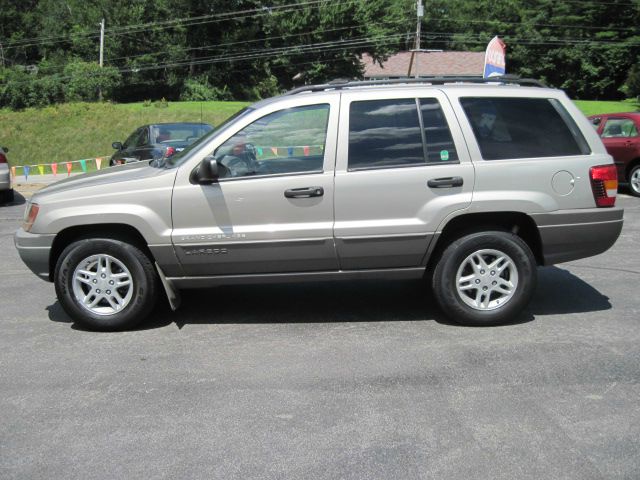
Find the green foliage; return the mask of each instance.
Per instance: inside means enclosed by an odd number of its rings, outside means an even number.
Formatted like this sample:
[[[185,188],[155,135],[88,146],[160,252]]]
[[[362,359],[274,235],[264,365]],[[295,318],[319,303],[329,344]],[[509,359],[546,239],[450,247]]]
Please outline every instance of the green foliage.
[[[180,100],[185,101],[218,101],[232,100],[232,96],[226,85],[221,88],[212,86],[207,77],[203,75],[198,77],[186,79],[180,96]]]
[[[497,34],[507,43],[507,72],[540,79],[555,87],[564,88],[573,98],[616,99],[622,97],[620,88],[624,83],[630,67],[640,53],[640,38],[637,27],[640,22],[640,0],[610,0],[606,2],[563,0],[503,0],[499,2],[492,0],[434,0],[427,3],[427,32],[457,32],[453,35],[441,33],[428,37],[427,48],[484,50],[488,41]]]
[[[5,0],[0,10],[0,34],[6,66],[14,73],[0,77],[0,107],[25,108],[71,99],[95,100],[100,88],[104,99],[121,102],[166,99],[217,100],[231,98],[258,99],[304,83],[323,82],[338,78],[361,78],[363,71],[358,57],[365,51],[381,61],[394,51],[412,49],[415,24],[415,0],[360,0],[301,2],[293,7],[291,0],[108,0]],[[507,72],[544,80],[578,98],[617,99],[631,91],[634,75],[629,78],[631,66],[640,59],[640,0],[575,1],[569,0],[431,0],[425,2],[422,47],[430,49],[483,51],[491,38],[497,34],[507,42]],[[105,69],[97,73],[99,21],[106,19]],[[38,65],[38,75],[29,76],[17,66]],[[199,18],[198,21],[166,23],[170,20]]]
[[[164,97],[160,99],[160,100],[153,103],[154,107],[159,108],[167,108],[169,107],[169,103]]]
[[[32,74],[23,68],[17,67],[0,70],[0,105],[5,105],[15,109],[20,109],[30,107],[41,107],[52,103],[56,103],[64,100],[64,86],[62,81],[58,77],[52,76],[42,76],[34,72]]]
[[[629,71],[624,87],[624,92],[629,96],[636,97],[640,97],[640,62],[634,64]]]
[[[118,86],[121,80],[121,75],[115,67],[101,67],[96,63],[74,60],[67,64],[64,69],[63,74],[65,81],[64,93],[66,101],[94,101],[99,99],[100,91],[107,98],[111,97],[111,92]]]

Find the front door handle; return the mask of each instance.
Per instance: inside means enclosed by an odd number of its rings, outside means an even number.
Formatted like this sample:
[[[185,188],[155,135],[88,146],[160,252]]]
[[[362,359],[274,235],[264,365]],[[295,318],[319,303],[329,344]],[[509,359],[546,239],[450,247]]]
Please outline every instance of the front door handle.
[[[428,186],[432,188],[446,188],[459,187],[463,186],[463,177],[443,177],[445,178],[440,178],[428,180]]]
[[[324,191],[323,187],[317,186],[312,187],[308,187],[291,189],[285,190],[284,195],[287,198],[306,198],[324,196]]]

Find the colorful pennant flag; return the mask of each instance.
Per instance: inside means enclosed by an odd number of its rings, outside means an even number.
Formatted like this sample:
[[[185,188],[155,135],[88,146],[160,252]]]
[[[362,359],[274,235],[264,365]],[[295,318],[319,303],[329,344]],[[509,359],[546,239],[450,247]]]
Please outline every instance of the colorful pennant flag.
[[[11,173],[13,178],[15,179],[16,175],[16,168],[17,167],[13,166],[11,168]]]
[[[24,166],[23,167],[23,171],[26,181],[28,178],[28,177],[30,170],[30,166],[26,165]]]
[[[289,147],[287,148],[288,156],[293,156],[294,150],[294,148],[293,147]]]
[[[51,169],[53,173],[54,177],[55,176],[57,175],[57,171],[58,165],[57,163],[52,163],[51,165]]]
[[[68,174],[69,177],[71,172],[73,165],[71,162],[67,162],[66,165],[67,170]]]
[[[95,159],[97,170],[99,170],[101,169],[101,165],[102,159],[103,158],[99,157]]]
[[[278,149],[275,147],[271,147],[271,149],[272,153],[276,156],[278,156]]]
[[[44,175],[44,165],[37,165],[38,170],[40,175]]]
[[[88,171],[87,170],[86,160],[82,159],[84,160],[80,160],[80,164],[83,171],[84,172]]]
[[[304,156],[309,156],[310,152],[310,147],[308,146],[304,146],[303,148]]]

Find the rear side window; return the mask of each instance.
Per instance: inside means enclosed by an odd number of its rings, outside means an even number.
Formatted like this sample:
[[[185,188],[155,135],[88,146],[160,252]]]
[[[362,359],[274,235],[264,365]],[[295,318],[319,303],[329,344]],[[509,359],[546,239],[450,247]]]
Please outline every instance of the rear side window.
[[[421,165],[446,162],[457,162],[458,158],[449,127],[439,102],[433,98],[424,99],[405,99],[356,101],[351,103],[350,110],[349,143],[349,169],[389,168]]]
[[[484,159],[489,160],[585,155],[590,153],[589,147],[578,127],[559,101],[554,99],[534,98],[510,98],[469,97],[459,99],[470,122]]]
[[[632,119],[613,118],[609,118],[606,123],[602,133],[602,138],[627,137],[634,137],[638,136],[638,130]]]
[[[426,156],[428,163],[441,163],[445,161],[457,162],[458,158],[457,154],[450,130],[441,107],[437,99],[431,98],[419,100],[425,138]]]
[[[423,146],[417,107],[415,99],[395,99],[389,100],[355,101],[350,104],[349,148],[348,169],[377,168],[417,165],[425,163]]]

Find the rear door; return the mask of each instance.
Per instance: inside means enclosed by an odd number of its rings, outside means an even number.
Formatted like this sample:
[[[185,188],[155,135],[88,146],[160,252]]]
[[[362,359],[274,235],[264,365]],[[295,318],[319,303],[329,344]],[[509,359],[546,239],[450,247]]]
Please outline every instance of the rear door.
[[[416,267],[422,264],[429,244],[443,219],[452,212],[467,208],[471,201],[474,182],[474,170],[452,109],[444,93],[436,89],[420,89],[423,93],[417,96],[416,89],[380,91],[345,92],[342,97],[335,183],[335,221],[334,234],[341,268],[345,270]]]
[[[338,118],[339,94],[328,94],[318,98],[290,97],[247,114],[203,148],[202,154],[180,168],[174,189],[172,210],[174,229],[171,237],[186,276],[324,271],[335,271],[338,267],[332,232],[334,207],[333,198],[334,183],[335,139]],[[218,183],[211,185],[195,185],[188,179],[205,154],[213,154],[219,163],[222,176]]]

